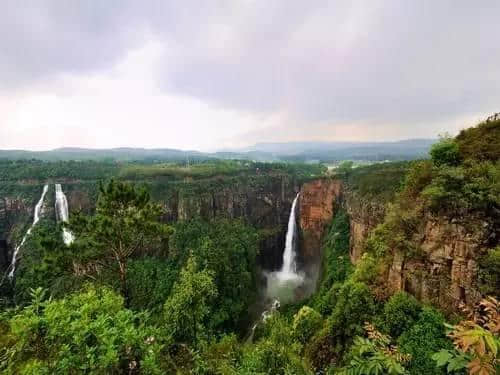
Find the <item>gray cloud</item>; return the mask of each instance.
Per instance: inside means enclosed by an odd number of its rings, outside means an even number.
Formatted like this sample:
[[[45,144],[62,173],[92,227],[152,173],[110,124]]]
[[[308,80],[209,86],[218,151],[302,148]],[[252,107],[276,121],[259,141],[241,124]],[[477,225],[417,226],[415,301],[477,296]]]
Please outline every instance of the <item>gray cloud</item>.
[[[128,52],[153,39],[164,47],[163,58],[154,74],[160,88],[170,94],[191,96],[221,107],[259,113],[287,112],[297,124],[362,122],[368,124],[395,123],[413,125],[497,110],[500,99],[500,2],[493,0],[479,2],[461,1],[308,1],[296,0],[257,1],[104,1],[53,1],[23,2],[6,0],[0,7],[0,90],[27,87],[37,81],[49,79],[62,73],[85,74],[101,71],[117,63]]]

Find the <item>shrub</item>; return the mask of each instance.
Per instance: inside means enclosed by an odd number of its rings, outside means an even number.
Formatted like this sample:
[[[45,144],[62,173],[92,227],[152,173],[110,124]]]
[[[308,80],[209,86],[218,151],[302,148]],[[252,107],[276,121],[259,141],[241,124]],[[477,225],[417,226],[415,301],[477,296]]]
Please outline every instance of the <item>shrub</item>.
[[[318,312],[311,308],[307,306],[303,306],[299,311],[294,317],[293,324],[293,329],[295,337],[301,342],[304,343],[320,329],[322,325],[322,317]]]
[[[58,374],[77,373],[101,374],[108,373],[123,373],[140,369],[145,373],[163,374],[159,366],[160,339],[159,330],[146,324],[147,315],[137,314],[125,308],[123,298],[109,289],[98,289],[90,286],[87,290],[70,295],[63,299],[44,301],[44,291],[39,288],[32,291],[32,304],[17,312],[9,321],[8,339],[3,342],[4,347],[0,347],[0,353],[7,355],[10,360],[0,362],[0,369],[8,373]]]
[[[395,293],[384,306],[383,316],[384,318],[384,327],[389,334],[393,337],[396,338],[413,326],[418,318],[421,311],[421,304],[413,297],[404,292]]]
[[[500,246],[494,249],[490,249],[486,255],[481,258],[479,265],[480,265],[479,276],[479,283],[481,292],[486,295],[495,295],[498,297],[500,294]]]
[[[443,136],[439,142],[434,144],[431,148],[430,153],[433,163],[438,166],[445,165],[457,166],[460,162],[460,156],[458,144],[449,136]]]
[[[432,355],[436,352],[444,348],[452,348],[451,341],[445,336],[444,316],[433,308],[424,307],[420,313],[416,322],[411,328],[401,334],[398,341],[401,350],[411,355],[411,360],[408,367],[410,374],[415,375],[425,374],[432,375],[443,374],[443,370],[436,368]]]

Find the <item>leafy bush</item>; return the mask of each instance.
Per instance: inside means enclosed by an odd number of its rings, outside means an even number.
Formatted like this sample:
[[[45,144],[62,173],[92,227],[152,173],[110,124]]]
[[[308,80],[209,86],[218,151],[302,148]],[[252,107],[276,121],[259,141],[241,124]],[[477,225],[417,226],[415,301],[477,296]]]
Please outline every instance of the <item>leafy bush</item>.
[[[213,274],[207,270],[197,271],[197,266],[194,259],[189,259],[187,265],[181,272],[179,280],[175,283],[172,293],[164,304],[164,324],[167,334],[171,337],[172,341],[197,344],[199,340],[204,339],[210,333],[207,326],[206,318],[210,314],[214,299],[217,295],[217,290],[213,278]]]
[[[443,136],[439,142],[432,145],[430,152],[431,157],[434,164],[438,166],[446,165],[457,166],[460,162],[460,156],[458,144],[449,136]]]
[[[390,298],[384,306],[383,312],[384,322],[384,327],[392,337],[396,338],[413,326],[418,318],[421,311],[421,304],[413,297],[404,292],[398,292]]]
[[[340,375],[376,375],[380,374],[395,375],[403,375],[408,373],[403,366],[408,362],[410,356],[402,354],[397,347],[391,344],[391,338],[378,332],[371,324],[366,324],[365,329],[369,338],[360,337],[356,337],[352,346],[347,356],[348,360],[348,365],[336,373]]]
[[[500,159],[500,119],[497,114],[496,120],[494,116],[476,126],[461,131],[456,139],[462,158],[467,159],[487,160],[496,161]]]
[[[98,289],[90,287],[85,291],[73,294],[63,299],[44,301],[44,292],[40,289],[34,290],[32,304],[14,313],[9,322],[9,330],[0,350],[1,363],[0,368],[7,373],[34,374],[48,374],[87,373],[91,374],[120,373],[141,369],[143,373],[162,374],[159,355],[160,349],[160,338],[158,329],[146,324],[147,316],[143,314],[137,314],[124,308],[123,298],[108,289]]]
[[[500,246],[493,249],[490,249],[487,254],[480,259],[479,266],[480,266],[479,273],[479,283],[481,292],[485,295],[495,295],[498,297],[500,294]]]
[[[307,342],[321,327],[323,322],[321,316],[318,312],[311,308],[307,306],[303,306],[299,311],[294,317],[293,322],[293,328],[294,336],[302,343]]]
[[[402,333],[398,340],[399,347],[402,351],[411,355],[411,361],[409,362],[408,369],[411,375],[418,375],[422,374],[435,375],[443,374],[443,370],[436,367],[436,365],[432,357],[435,352],[444,349],[452,349],[451,341],[446,337],[445,333],[444,318],[441,313],[430,307],[424,307],[420,313],[417,320],[414,325]]]
[[[302,360],[300,353],[301,349],[301,345],[295,341],[292,328],[288,322],[278,314],[274,314],[271,318],[266,321],[269,333],[266,337],[259,340],[255,345],[246,347],[244,351],[238,374],[252,375],[257,374],[283,375],[288,374],[295,374],[299,375],[312,374],[307,363]]]

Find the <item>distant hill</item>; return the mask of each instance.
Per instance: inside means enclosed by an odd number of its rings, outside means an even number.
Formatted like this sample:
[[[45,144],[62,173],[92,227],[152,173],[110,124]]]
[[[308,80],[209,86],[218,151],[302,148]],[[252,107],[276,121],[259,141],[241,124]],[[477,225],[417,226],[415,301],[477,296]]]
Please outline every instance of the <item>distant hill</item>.
[[[436,139],[411,139],[391,142],[299,142],[277,143],[258,143],[250,147],[238,150],[232,150],[233,153],[239,153],[267,155],[270,159],[304,161],[319,160],[328,162],[333,161],[349,159],[358,160],[404,160],[427,157],[431,145],[437,141]]]
[[[0,150],[0,158],[9,159],[37,159],[51,161],[65,160],[128,161],[144,161],[148,162],[163,161],[194,161],[214,159],[240,159],[262,161],[290,161],[305,162],[318,161],[329,162],[343,160],[408,160],[427,157],[430,146],[437,140],[433,139],[412,139],[393,142],[298,142],[276,143],[259,143],[247,148],[224,150],[213,153],[204,153],[192,150],[185,151],[176,149],[115,148],[111,149],[62,148],[46,151]]]

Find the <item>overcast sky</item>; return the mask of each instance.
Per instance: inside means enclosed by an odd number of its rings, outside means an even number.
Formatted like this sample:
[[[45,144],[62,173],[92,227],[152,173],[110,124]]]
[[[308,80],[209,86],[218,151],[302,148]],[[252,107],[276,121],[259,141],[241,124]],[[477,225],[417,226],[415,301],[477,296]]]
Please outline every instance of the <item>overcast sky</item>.
[[[345,1],[261,0],[196,1],[76,0],[0,0],[0,148],[49,149],[64,146],[97,147],[164,147],[207,150],[243,146],[261,141],[328,140],[393,140],[407,138],[434,137],[445,131],[454,133],[500,109],[500,0]]]

